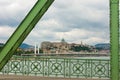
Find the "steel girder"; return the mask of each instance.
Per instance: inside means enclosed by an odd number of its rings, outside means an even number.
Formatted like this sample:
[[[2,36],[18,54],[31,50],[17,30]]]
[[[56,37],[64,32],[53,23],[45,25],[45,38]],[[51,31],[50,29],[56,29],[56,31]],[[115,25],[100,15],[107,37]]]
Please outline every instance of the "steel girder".
[[[53,2],[55,0],[38,0],[37,2],[25,18],[21,23],[16,30],[8,40],[4,46],[0,53],[0,69],[1,71],[4,66],[12,56],[13,55],[15,51],[20,45],[31,31],[34,27],[44,14]]]
[[[111,50],[110,48],[111,52],[110,50],[111,60],[110,58],[111,61],[111,65],[110,63],[111,69],[111,76],[110,74],[111,80],[119,80],[119,73],[120,75],[119,70],[119,0],[110,0],[110,40]]]
[[[47,10],[50,5],[51,5],[54,0],[39,0],[30,12],[22,22],[13,34],[9,39],[5,45],[4,46],[1,52],[0,53],[0,70],[2,69],[7,62],[11,57],[15,51],[27,36],[31,31],[39,20]],[[110,64],[111,68],[111,80],[119,80],[119,0],[110,0],[110,35],[111,51],[111,66]]]

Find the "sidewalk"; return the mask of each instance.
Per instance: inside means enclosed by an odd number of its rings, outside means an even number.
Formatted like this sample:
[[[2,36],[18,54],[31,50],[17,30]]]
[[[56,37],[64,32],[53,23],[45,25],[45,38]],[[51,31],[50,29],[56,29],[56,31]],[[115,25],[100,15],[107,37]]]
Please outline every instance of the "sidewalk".
[[[13,76],[7,75],[0,75],[0,80],[111,80],[109,79],[88,79],[74,78],[57,78],[53,77],[55,78],[46,77],[32,76],[21,76],[11,75]]]

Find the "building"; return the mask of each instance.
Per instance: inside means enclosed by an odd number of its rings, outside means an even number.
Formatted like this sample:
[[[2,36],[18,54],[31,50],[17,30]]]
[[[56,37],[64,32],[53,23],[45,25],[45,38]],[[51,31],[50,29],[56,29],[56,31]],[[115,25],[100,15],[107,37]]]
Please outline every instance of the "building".
[[[61,42],[51,42],[45,41],[41,43],[41,48],[44,54],[45,53],[50,53],[61,54],[74,53],[71,49],[73,46],[85,46],[89,47],[89,45],[84,45],[81,41],[81,44],[69,43],[68,43],[63,39],[62,38]]]
[[[57,54],[61,53],[65,53],[69,51],[70,47],[68,43],[64,41],[66,40],[62,39],[61,42],[46,42],[46,41],[41,43],[41,48],[43,51],[43,53],[59,53]]]

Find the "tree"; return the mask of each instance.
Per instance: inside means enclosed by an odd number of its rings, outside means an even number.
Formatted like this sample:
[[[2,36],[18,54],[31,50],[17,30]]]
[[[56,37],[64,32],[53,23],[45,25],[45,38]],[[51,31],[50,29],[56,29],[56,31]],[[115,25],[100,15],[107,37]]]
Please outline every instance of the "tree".
[[[83,51],[87,51],[90,52],[91,50],[92,49],[87,46],[83,46],[79,45],[80,46],[72,46],[70,50],[77,52]]]

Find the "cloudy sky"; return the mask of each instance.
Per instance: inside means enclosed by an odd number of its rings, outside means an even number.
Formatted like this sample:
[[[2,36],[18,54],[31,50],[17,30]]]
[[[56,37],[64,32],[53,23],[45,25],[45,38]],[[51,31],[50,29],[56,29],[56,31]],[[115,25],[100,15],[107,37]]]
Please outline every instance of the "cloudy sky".
[[[109,42],[109,0],[55,0],[55,1],[44,16],[42,18],[33,30],[25,40],[24,43],[27,43],[32,45],[35,43],[39,43],[43,41],[60,41],[63,37],[67,42],[74,43],[80,43],[81,41],[84,43],[88,44],[107,43]],[[24,18],[29,11],[35,3],[38,0],[0,0],[0,42],[5,43],[7,40],[17,27]]]

